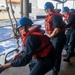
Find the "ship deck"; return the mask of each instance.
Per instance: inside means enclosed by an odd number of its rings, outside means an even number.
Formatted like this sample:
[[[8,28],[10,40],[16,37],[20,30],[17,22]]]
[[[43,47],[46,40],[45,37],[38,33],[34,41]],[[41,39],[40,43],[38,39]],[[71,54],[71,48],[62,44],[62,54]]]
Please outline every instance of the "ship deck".
[[[75,56],[71,58],[71,62],[69,63],[63,61],[63,57],[62,59],[61,66],[60,70],[59,75],[75,75]],[[28,65],[23,67],[20,67],[16,68],[18,67],[14,68],[13,67],[11,68],[6,70],[0,74],[1,75],[29,75],[30,71],[29,70]],[[52,71],[50,71],[46,74],[44,75],[51,75]]]

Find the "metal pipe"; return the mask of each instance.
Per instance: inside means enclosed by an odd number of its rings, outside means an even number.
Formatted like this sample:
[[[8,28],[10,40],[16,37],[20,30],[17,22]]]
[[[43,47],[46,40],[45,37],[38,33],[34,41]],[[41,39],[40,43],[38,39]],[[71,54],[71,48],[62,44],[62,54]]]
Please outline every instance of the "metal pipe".
[[[22,9],[23,13],[23,17],[29,17],[29,0],[23,0],[23,11]],[[21,6],[22,6],[22,5],[21,4]]]
[[[67,0],[59,1],[61,0],[53,0],[61,3],[65,3]]]
[[[58,4],[61,4],[62,2],[62,9],[64,7],[64,3],[68,0],[64,0],[62,1],[57,1],[60,3],[56,3],[56,10],[58,8]]]
[[[56,3],[56,10],[58,6],[58,3]]]
[[[64,0],[63,1],[62,6],[62,10],[64,6],[65,1],[64,3]]]
[[[19,13],[21,13],[21,17],[23,17],[23,0],[21,0],[21,5],[20,3],[21,8],[21,12]]]
[[[75,1],[73,0],[73,9],[74,7],[74,3]]]

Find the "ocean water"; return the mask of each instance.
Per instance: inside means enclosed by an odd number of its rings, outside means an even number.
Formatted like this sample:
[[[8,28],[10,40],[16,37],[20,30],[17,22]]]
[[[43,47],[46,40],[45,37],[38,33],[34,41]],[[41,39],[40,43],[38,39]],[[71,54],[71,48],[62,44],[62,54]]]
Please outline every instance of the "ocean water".
[[[15,39],[11,39],[3,42],[0,42],[0,53],[5,50],[7,50],[12,47],[13,48],[17,47],[16,46],[16,40]],[[0,41],[5,40],[3,39],[7,39],[11,37],[12,31],[11,27],[2,27],[4,28],[0,28]]]
[[[4,21],[0,21],[0,41],[10,38],[13,33],[12,31],[12,27],[11,26],[7,26],[11,24],[10,21],[11,20],[2,20]],[[16,40],[15,39],[11,39],[3,42],[0,42],[0,53],[11,48],[16,48]],[[13,21],[13,25],[15,23],[14,19]],[[6,26],[7,27],[2,27],[2,26]]]
[[[12,24],[10,22],[10,20],[6,20],[4,21],[0,21],[0,26],[1,28],[0,29],[0,41],[2,41],[2,40],[10,38],[13,33],[12,31],[12,27],[10,25],[10,28],[8,25]],[[6,50],[13,49],[11,48],[16,48],[17,47],[16,40],[15,39],[11,39],[3,42],[0,42],[0,53]],[[34,20],[34,24],[40,24],[43,28],[44,26],[44,20]],[[8,26],[8,27],[1,27],[1,26]],[[19,40],[19,42],[21,46],[21,42]],[[14,19],[13,22],[14,24]]]

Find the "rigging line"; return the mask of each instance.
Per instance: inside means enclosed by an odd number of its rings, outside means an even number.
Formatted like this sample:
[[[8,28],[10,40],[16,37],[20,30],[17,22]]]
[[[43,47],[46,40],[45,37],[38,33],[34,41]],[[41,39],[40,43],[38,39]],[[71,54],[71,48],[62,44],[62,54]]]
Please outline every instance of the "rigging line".
[[[17,27],[17,21],[15,17],[14,12],[12,5],[11,0],[9,0],[10,5],[11,9],[12,15],[16,23],[16,29]]]
[[[5,0],[6,1],[6,5],[9,18],[12,26],[12,30],[15,37],[16,38],[17,48],[19,47],[19,41],[16,35],[14,27],[12,20],[9,9],[8,2],[9,1]]]
[[[8,2],[9,1],[5,0],[6,2],[6,7],[8,14],[11,24],[12,28],[13,33],[14,32],[13,25],[13,23],[11,17],[9,10]]]
[[[11,27],[10,23],[9,25],[1,26],[0,27],[1,28],[7,27]],[[15,24],[14,23],[14,25],[15,25]]]
[[[16,42],[17,43],[17,47],[19,47],[19,42],[17,32],[17,24],[18,24],[14,14],[14,11],[12,5],[11,0],[9,0],[10,5],[11,9],[12,15],[16,23],[15,26],[15,30],[14,30]]]
[[[0,40],[0,42],[2,42],[13,39],[11,36],[10,38],[2,40]]]
[[[21,17],[23,17],[23,0],[19,0],[21,1],[21,5],[20,3],[21,7]]]

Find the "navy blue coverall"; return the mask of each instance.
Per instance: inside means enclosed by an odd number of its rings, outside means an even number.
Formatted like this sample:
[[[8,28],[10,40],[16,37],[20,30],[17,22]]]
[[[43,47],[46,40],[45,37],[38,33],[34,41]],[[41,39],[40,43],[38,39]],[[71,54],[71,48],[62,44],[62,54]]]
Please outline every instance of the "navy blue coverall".
[[[36,48],[37,50],[40,46],[42,41],[41,40],[38,36],[31,34],[28,35],[30,36],[27,36],[25,47],[22,53],[24,54],[19,58],[18,59],[11,62],[12,67],[18,67],[27,65],[32,59],[32,55],[36,52]],[[29,75],[43,75],[53,68],[55,60],[55,56],[54,49],[52,49],[49,54],[45,57],[41,58],[37,58],[37,62],[32,69]]]
[[[56,59],[54,68],[53,69],[53,73],[54,71],[57,75],[60,69],[61,60],[61,56],[62,50],[65,44],[66,40],[65,32],[64,34],[65,30],[64,32],[60,33],[57,34],[57,35],[50,39],[50,40],[53,44],[56,55]],[[63,18],[57,15],[54,15],[52,18],[52,24],[54,27],[55,28],[60,28],[61,30],[61,25],[63,24],[61,24],[63,20],[61,19]]]
[[[67,40],[65,45],[64,48],[67,52],[67,54],[69,54],[73,55],[74,53],[75,41],[75,14],[71,14],[68,20],[68,25],[67,23],[66,28],[69,28],[66,33],[66,36]],[[73,26],[72,27],[72,25],[73,25]]]

